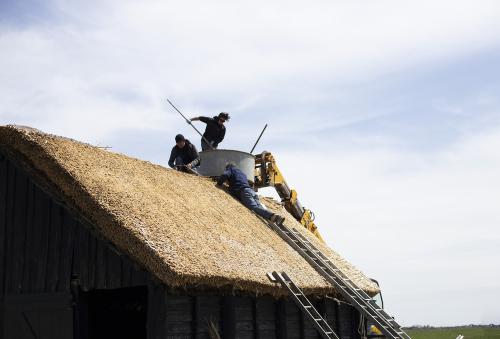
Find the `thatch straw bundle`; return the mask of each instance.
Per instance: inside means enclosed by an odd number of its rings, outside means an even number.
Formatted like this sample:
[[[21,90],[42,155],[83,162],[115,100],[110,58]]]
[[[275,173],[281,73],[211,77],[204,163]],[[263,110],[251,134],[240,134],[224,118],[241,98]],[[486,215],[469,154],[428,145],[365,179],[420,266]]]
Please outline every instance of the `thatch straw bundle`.
[[[23,163],[33,174],[83,217],[91,222],[105,238],[169,286],[176,287],[202,286],[208,288],[230,287],[234,290],[252,293],[267,293],[277,296],[284,292],[267,280],[266,272],[277,270],[286,272],[309,294],[323,295],[334,292],[330,285],[297,253],[269,228],[267,224],[207,178],[196,177],[69,139],[46,134],[33,129],[10,126],[0,127],[0,147]],[[318,241],[277,203],[266,200],[266,205],[287,217],[287,224],[301,231],[320,248],[362,288],[372,295],[378,288],[358,270],[332,250]]]

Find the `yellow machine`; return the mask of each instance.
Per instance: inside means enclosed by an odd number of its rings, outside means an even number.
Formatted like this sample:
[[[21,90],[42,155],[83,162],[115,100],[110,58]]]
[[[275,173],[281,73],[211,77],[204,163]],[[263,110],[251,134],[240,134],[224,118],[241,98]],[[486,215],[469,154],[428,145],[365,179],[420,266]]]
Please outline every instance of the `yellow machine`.
[[[270,187],[271,186],[275,188],[283,203],[286,210],[290,213],[307,229],[323,242],[324,242],[314,222],[314,214],[309,210],[303,207],[297,199],[297,192],[289,187],[284,178],[276,163],[276,161],[272,154],[268,152],[264,152],[256,156],[255,167],[255,177],[254,184],[256,188]]]

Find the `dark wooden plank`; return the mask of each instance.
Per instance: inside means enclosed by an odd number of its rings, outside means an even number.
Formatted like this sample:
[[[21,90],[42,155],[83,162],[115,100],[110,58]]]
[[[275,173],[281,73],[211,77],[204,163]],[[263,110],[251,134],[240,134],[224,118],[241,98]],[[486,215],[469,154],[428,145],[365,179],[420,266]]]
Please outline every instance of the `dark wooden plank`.
[[[114,251],[107,246],[107,261],[106,280],[108,288],[121,288],[121,263],[120,256]]]
[[[78,280],[78,285],[80,280],[79,276],[80,272],[80,258],[82,255],[81,253],[82,249],[80,245],[79,247],[79,229],[81,228],[81,224],[77,221],[75,221],[74,224],[73,248],[72,262],[71,267],[71,273],[72,279]]]
[[[316,339],[321,338],[319,333],[315,327],[314,326],[313,322],[306,316],[304,312],[301,311],[301,319],[302,333],[302,337],[305,339]],[[316,309],[319,310],[319,304],[317,300],[310,299],[311,302]]]
[[[59,258],[59,276],[57,290],[60,291],[70,291],[70,283],[73,273],[73,266],[75,251],[76,223],[75,219],[65,209],[63,216],[61,231],[61,254]]]
[[[236,335],[238,338],[253,337],[255,332],[254,327],[254,321],[253,298],[247,297],[235,297],[235,307],[234,305],[235,321],[236,321],[235,326]]]
[[[264,296],[262,297],[256,298],[255,305],[255,318],[256,338],[260,339],[265,338],[275,338],[276,336],[277,325],[276,312],[276,300],[269,296]]]
[[[33,284],[35,280],[35,278],[31,276],[34,274],[33,268],[38,264],[37,258],[37,254],[34,253],[33,249],[34,243],[36,240],[34,234],[34,230],[36,226],[34,221],[35,213],[35,192],[36,188],[34,184],[30,180],[28,184],[28,191],[26,205],[26,219],[26,235],[24,249],[24,254],[25,258],[23,272],[23,287],[25,293],[34,292],[34,288]]]
[[[120,257],[121,261],[121,285],[124,287],[128,287],[132,286],[132,273],[133,265],[127,256],[123,255]]]
[[[252,310],[253,326],[255,334],[254,337],[256,339],[260,339],[260,334],[258,326],[257,306],[257,302],[258,298],[252,298]]]
[[[231,339],[236,337],[236,328],[235,305],[235,296],[225,296],[223,300],[223,308],[222,313],[223,317],[222,321],[223,329],[223,334],[222,332],[223,339]]]
[[[153,281],[149,280],[147,285],[148,291],[148,299],[147,322],[147,339],[165,339],[166,319],[166,298],[165,290],[163,285],[157,284]]]
[[[71,297],[68,295],[52,294],[30,294],[26,295],[19,295],[9,296],[5,301],[5,310],[6,320],[4,329],[6,338],[36,338],[67,339],[73,338],[73,311],[71,305]]]
[[[61,254],[61,231],[64,209],[58,204],[52,201],[51,206],[51,218],[49,234],[49,242],[47,264],[46,287],[46,291],[53,292],[57,290],[57,287],[59,275],[59,258]]]
[[[8,161],[4,155],[0,152],[0,247],[0,297],[4,295],[4,289],[5,267],[7,239],[6,216],[7,192],[7,163]]]
[[[12,163],[9,162],[7,166],[7,196],[6,221],[7,235],[6,243],[5,286],[6,294],[14,294],[16,289],[15,282],[15,257],[16,243],[15,206],[16,174],[16,170]]]
[[[211,322],[216,329],[220,333],[222,332],[221,319],[221,306],[222,298],[219,296],[197,296],[195,299],[195,317],[194,315],[195,323],[195,328],[196,338],[205,338],[209,336],[209,326]]]
[[[15,179],[15,173],[12,166],[10,162],[7,161],[5,171],[6,178],[5,197],[6,199],[4,215],[5,250],[4,265],[4,275],[3,280],[4,290],[4,294],[8,294],[10,286],[11,266],[11,254],[13,246],[13,234],[14,228],[12,224],[12,221],[14,201],[12,197],[12,193],[14,189]]]
[[[88,280],[89,288],[91,289],[96,288],[96,277],[97,265],[97,244],[99,241],[96,236],[95,236],[91,233],[89,237],[88,260]]]
[[[36,202],[36,210],[39,211],[35,213],[40,218],[36,220],[38,239],[38,262],[35,281],[35,291],[40,292],[45,291],[45,283],[47,271],[47,264],[49,240],[49,228],[51,217],[51,199],[43,192],[38,187],[37,191],[36,198],[40,200]]]
[[[144,285],[147,281],[148,276],[149,278],[149,273],[146,272],[141,269],[137,266],[134,266],[134,268],[132,271],[132,276],[131,281],[132,281],[131,285],[134,286]]]
[[[168,295],[166,305],[167,305],[166,312],[167,322],[188,322],[190,323],[193,319],[192,301],[190,296],[184,295]]]
[[[194,295],[191,299],[192,307],[192,317],[193,321],[191,321],[191,333],[193,333],[193,337],[196,338],[199,330],[199,326],[200,306],[200,301],[198,297]]]
[[[333,299],[326,298],[322,300],[321,308],[321,312],[323,316],[335,333],[338,333],[338,311],[337,313],[338,305],[338,301]]]
[[[193,333],[192,331],[193,311],[193,304],[190,296],[182,295],[167,295],[166,302],[166,334],[167,338],[172,338],[178,336],[185,336],[192,337]]]
[[[287,337],[287,333],[286,312],[286,299],[280,299],[277,301],[276,308],[276,323],[277,327],[276,336],[279,339],[286,339]]]
[[[99,240],[97,243],[97,247],[96,258],[94,265],[96,266],[95,269],[96,273],[95,274],[95,287],[99,289],[103,289],[107,287],[106,275],[107,265],[108,264],[107,255],[108,251],[103,241]]]
[[[338,306],[339,321],[338,322],[338,332],[337,334],[343,338],[352,338],[353,331],[356,327],[355,320],[353,316],[353,308],[349,305],[345,303],[340,303]]]
[[[24,264],[26,259],[24,250],[26,241],[27,217],[27,211],[28,183],[28,177],[16,167],[16,181],[14,209],[15,217],[15,238],[14,254],[15,261],[14,270],[15,276],[14,281],[16,293],[23,293],[23,274]]]
[[[294,338],[301,338],[302,334],[301,312],[292,300],[286,298],[285,307],[286,320],[287,334],[287,338],[291,339]]]
[[[351,338],[356,339],[361,339],[361,337],[358,331],[360,323],[360,314],[354,307],[350,306],[351,312],[352,325],[351,328]]]
[[[88,230],[84,227],[82,225],[78,225],[77,230],[77,238],[78,253],[79,257],[77,259],[79,263],[79,269],[78,276],[82,290],[87,291],[89,290],[89,281],[88,277],[89,265],[89,239],[90,235]]]
[[[41,240],[43,212],[42,193],[40,189],[35,185],[33,184],[32,190],[33,202],[33,209],[32,213],[33,217],[30,227],[30,238],[28,251],[29,251],[30,264],[29,266],[30,272],[28,276],[30,288],[31,292],[36,292],[40,291],[39,284],[39,272],[41,264],[40,264]]]

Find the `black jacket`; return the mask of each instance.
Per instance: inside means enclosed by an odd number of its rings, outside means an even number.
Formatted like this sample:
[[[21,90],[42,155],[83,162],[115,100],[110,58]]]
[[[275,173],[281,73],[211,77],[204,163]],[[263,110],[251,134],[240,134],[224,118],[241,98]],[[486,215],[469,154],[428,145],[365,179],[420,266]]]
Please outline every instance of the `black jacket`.
[[[199,120],[207,124],[205,131],[203,135],[208,141],[208,142],[212,142],[212,146],[217,149],[218,144],[225,138],[226,129],[224,125],[220,126],[218,122],[219,118],[216,116],[212,118],[204,117],[199,117]]]
[[[182,165],[186,165],[190,163],[192,164],[192,168],[200,164],[200,160],[198,152],[196,148],[190,141],[186,139],[185,142],[185,146],[182,148],[180,148],[176,145],[172,148],[168,164],[172,169],[176,165],[181,165],[179,164],[175,164],[176,157],[181,157],[182,161]]]

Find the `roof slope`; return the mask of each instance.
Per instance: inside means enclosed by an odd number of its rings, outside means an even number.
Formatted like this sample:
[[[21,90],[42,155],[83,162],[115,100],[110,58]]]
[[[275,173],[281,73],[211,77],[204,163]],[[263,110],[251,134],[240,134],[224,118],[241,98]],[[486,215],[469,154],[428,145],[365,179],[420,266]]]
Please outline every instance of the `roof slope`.
[[[266,273],[275,270],[284,271],[309,293],[319,294],[334,293],[332,287],[294,250],[269,228],[267,224],[223,190],[219,189],[210,179],[186,174],[69,139],[46,134],[34,129],[14,126],[1,126],[0,131],[0,146],[25,164],[28,170],[37,175],[70,206],[91,222],[103,236],[169,286],[204,286],[210,288],[226,286],[245,292],[281,295],[282,291],[267,280]],[[376,286],[358,270],[332,250],[318,241],[278,204],[267,201],[268,206],[281,212],[287,219],[287,224],[301,231],[363,289],[372,294],[378,291]]]

